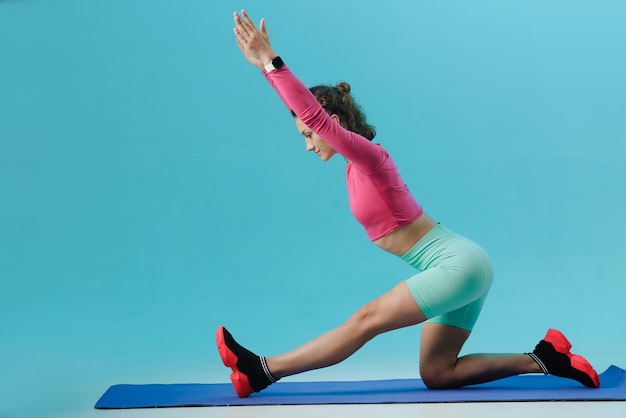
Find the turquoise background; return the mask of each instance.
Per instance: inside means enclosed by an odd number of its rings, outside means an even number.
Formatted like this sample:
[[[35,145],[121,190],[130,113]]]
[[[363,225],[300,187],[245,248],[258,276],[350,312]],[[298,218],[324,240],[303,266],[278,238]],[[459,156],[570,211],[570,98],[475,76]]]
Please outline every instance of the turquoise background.
[[[214,328],[223,323],[252,350],[268,355],[283,352],[342,322],[357,308],[415,272],[411,268],[372,245],[347,208],[343,161],[337,157],[325,165],[306,150],[289,114],[260,73],[243,59],[232,34],[232,12],[246,6],[256,22],[265,16],[274,46],[305,85],[348,81],[378,132],[377,140],[390,151],[414,195],[431,216],[482,244],[493,257],[497,280],[465,352],[521,352],[531,350],[549,326],[562,329],[600,372],[611,364],[626,367],[624,240],[626,233],[626,3],[618,0],[574,1],[299,1],[101,0],[0,1],[0,415],[4,417],[96,416],[92,405],[112,383],[226,382],[229,378],[214,349]],[[411,328],[380,336],[344,364],[291,379],[416,377],[419,329]]]

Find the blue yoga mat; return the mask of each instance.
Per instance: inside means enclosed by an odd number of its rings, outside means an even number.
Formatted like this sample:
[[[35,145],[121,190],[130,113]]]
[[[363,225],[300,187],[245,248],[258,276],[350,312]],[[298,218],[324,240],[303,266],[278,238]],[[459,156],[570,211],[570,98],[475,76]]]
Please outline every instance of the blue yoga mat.
[[[419,379],[377,380],[369,381],[288,382],[278,382],[267,389],[244,399],[237,398],[231,384],[175,384],[115,385],[109,388],[94,406],[99,409],[118,409],[160,407],[221,406],[248,405],[291,405],[338,404],[415,403],[486,402],[525,401],[626,401],[626,371],[613,365],[600,375],[601,387],[597,389],[586,388],[574,381],[551,376],[516,376],[488,383],[451,390],[428,390]]]

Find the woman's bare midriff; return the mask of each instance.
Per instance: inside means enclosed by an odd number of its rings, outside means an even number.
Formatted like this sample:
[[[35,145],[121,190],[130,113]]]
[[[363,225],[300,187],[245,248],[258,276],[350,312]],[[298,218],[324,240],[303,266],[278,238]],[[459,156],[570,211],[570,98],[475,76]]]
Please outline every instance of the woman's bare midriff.
[[[401,256],[411,249],[420,239],[434,227],[438,224],[424,212],[418,219],[407,225],[401,227],[374,242],[378,247],[397,256]]]

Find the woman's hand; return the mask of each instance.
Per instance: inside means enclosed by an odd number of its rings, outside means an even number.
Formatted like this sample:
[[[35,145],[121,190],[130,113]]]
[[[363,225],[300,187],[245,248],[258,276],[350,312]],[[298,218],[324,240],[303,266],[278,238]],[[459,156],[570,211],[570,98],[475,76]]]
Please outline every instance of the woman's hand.
[[[236,41],[244,56],[251,64],[261,69],[271,62],[277,55],[272,49],[265,24],[265,18],[260,21],[260,30],[257,29],[245,10],[242,10],[240,16],[236,11],[234,14],[234,21],[235,23],[234,32],[236,36]]]

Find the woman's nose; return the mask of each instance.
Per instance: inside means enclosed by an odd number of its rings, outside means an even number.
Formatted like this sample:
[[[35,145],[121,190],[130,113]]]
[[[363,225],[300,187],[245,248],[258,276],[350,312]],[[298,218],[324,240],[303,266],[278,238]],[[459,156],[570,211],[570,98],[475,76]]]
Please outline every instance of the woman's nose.
[[[312,143],[308,141],[306,143],[306,150],[307,152],[310,151],[314,150],[314,147]]]

